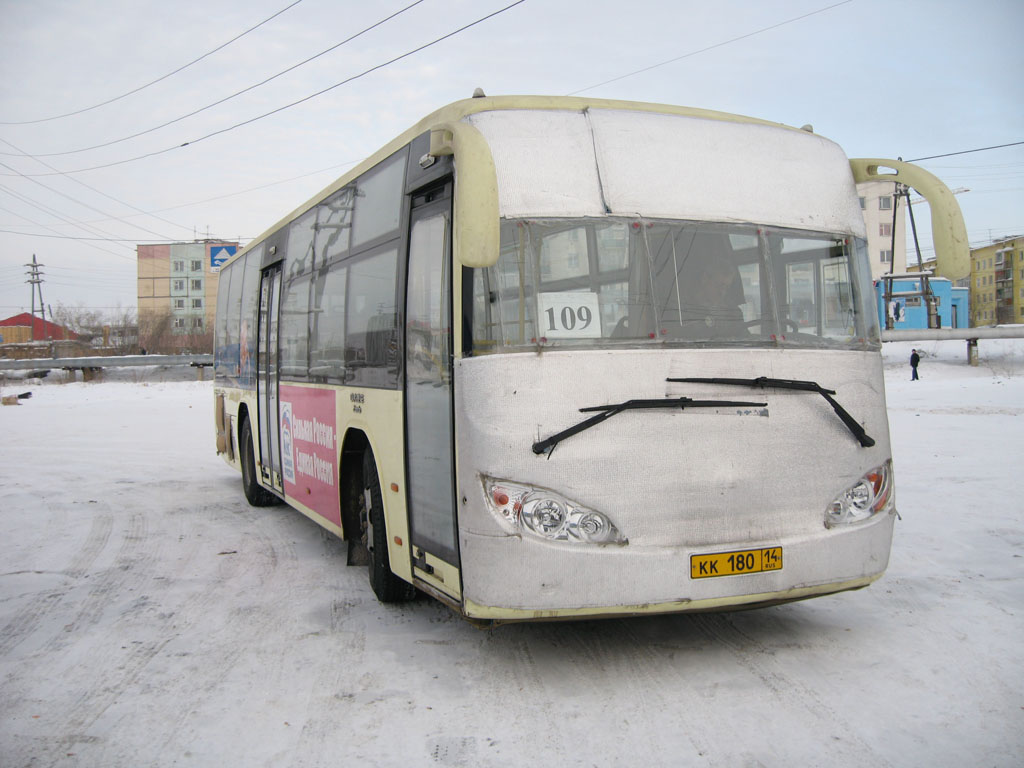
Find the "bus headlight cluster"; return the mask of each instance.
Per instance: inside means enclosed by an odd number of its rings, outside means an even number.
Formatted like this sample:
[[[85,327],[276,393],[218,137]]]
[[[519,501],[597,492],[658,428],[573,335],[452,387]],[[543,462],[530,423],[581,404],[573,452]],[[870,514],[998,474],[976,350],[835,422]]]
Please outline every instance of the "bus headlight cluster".
[[[825,515],[825,523],[827,527],[859,522],[867,519],[880,512],[890,509],[893,505],[893,478],[892,463],[890,459],[882,465],[870,471],[842,493],[828,505]]]
[[[550,491],[486,478],[484,482],[486,497],[491,508],[516,529],[548,540],[603,544],[627,544],[626,540],[607,516],[600,512],[586,508]]]

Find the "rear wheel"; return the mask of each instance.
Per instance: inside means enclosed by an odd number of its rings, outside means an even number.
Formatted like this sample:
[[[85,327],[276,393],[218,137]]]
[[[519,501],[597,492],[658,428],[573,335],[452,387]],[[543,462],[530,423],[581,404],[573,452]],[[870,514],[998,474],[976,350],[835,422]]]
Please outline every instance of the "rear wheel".
[[[241,458],[243,490],[250,505],[260,507],[269,506],[279,503],[278,497],[259,485],[256,479],[256,472],[251,425],[251,421],[247,418],[243,421],[240,436],[240,441],[242,448],[242,454]]]
[[[416,593],[415,587],[395,575],[390,568],[381,489],[372,451],[367,448],[363,455],[363,469],[364,507],[361,524],[365,545],[369,553],[368,571],[370,584],[375,594],[381,602],[388,603],[408,601],[415,597]]]

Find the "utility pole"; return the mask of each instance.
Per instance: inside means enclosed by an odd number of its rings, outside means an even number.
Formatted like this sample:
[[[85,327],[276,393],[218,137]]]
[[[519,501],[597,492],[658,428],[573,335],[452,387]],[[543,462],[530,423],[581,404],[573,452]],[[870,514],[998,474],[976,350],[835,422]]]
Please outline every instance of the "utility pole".
[[[45,305],[43,301],[41,290],[41,285],[43,281],[42,274],[39,270],[44,265],[38,264],[35,254],[33,254],[31,263],[23,265],[30,269],[28,282],[31,287],[32,298],[31,327],[31,340],[35,342],[35,300],[38,293],[39,299],[40,315],[44,334],[46,329],[45,312]]]

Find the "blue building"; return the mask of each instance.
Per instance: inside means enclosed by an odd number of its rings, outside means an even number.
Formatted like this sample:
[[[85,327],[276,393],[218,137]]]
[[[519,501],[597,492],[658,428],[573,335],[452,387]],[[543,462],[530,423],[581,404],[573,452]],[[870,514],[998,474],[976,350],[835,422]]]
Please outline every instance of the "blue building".
[[[921,280],[915,276],[893,278],[893,296],[887,307],[885,297],[885,280],[875,281],[876,303],[880,327],[886,328],[886,314],[894,318],[893,328],[899,330],[928,329],[927,308],[920,293],[921,287]],[[968,289],[954,287],[948,278],[930,277],[929,282],[937,303],[937,309],[941,327],[946,328],[969,327],[968,300]]]

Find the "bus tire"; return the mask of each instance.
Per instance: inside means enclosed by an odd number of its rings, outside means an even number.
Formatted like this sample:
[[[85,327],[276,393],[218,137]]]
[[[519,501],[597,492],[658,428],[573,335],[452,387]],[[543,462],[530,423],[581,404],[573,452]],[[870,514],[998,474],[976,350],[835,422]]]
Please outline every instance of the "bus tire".
[[[415,597],[416,591],[414,587],[397,576],[391,571],[388,553],[387,534],[383,510],[382,494],[373,454],[368,447],[363,454],[363,486],[364,510],[362,524],[364,528],[366,548],[369,553],[368,571],[370,584],[379,601],[383,603],[394,603],[408,601]]]
[[[246,418],[242,424],[240,438],[242,449],[241,464],[243,489],[246,498],[250,505],[257,507],[272,506],[280,501],[276,496],[257,483],[253,441],[250,419]]]

